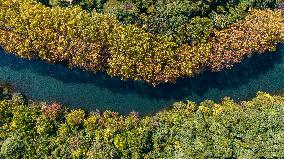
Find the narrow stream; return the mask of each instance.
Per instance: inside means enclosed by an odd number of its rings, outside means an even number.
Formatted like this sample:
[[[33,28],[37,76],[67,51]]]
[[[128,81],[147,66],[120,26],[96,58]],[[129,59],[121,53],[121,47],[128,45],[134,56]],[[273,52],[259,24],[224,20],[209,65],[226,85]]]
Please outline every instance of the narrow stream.
[[[219,102],[223,97],[228,96],[236,100],[244,100],[254,97],[257,91],[264,91],[272,93],[281,91],[284,87],[284,45],[278,45],[277,52],[261,54],[257,54],[239,64],[237,64],[231,69],[226,69],[220,72],[214,73],[207,71],[195,77],[178,79],[177,84],[163,84],[155,88],[143,82],[126,81],[122,81],[118,78],[112,78],[105,74],[101,73],[95,74],[77,69],[70,69],[58,64],[49,64],[43,61],[22,59],[10,54],[4,53],[4,51],[0,51],[0,82],[7,82],[13,85],[16,89],[24,94],[30,99],[44,101],[48,102],[53,101],[58,101],[63,104],[75,108],[82,108],[90,110],[98,109],[103,110],[107,109],[124,113],[135,111],[148,114],[156,112],[171,105],[173,102],[183,100],[191,100],[197,102],[207,99],[213,100]]]

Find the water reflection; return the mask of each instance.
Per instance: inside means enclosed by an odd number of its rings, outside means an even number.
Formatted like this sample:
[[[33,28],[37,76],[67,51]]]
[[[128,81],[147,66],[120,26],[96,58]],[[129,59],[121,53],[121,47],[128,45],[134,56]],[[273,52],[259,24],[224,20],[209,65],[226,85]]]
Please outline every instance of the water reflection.
[[[126,81],[122,81],[118,78],[111,78],[103,73],[99,73],[95,74],[77,69],[70,69],[60,65],[50,64],[37,60],[30,61],[25,59],[21,59],[9,54],[0,51],[0,81],[6,81],[12,84],[20,91],[29,97],[36,100],[53,101],[59,101],[72,107],[82,107],[89,110],[96,109],[109,109],[123,113],[127,113],[131,111],[137,111],[143,113],[153,113],[171,104],[175,101],[184,100],[191,100],[199,102],[205,99],[210,99],[218,101],[225,96],[229,96],[236,100],[246,99],[254,96],[258,90],[270,92],[274,92],[284,88],[284,57],[283,53],[284,47],[279,45],[277,53],[255,54],[252,58],[246,59],[241,63],[236,65],[231,69],[226,69],[220,72],[214,73],[206,71],[195,77],[178,79],[176,84],[164,84],[160,85],[155,88],[143,82]]]

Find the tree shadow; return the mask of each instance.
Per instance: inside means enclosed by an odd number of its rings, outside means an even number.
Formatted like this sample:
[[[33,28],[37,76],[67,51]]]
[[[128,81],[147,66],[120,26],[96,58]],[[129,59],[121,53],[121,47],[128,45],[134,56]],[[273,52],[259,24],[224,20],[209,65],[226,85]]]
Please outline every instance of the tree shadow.
[[[232,69],[225,69],[219,72],[212,72],[207,70],[200,74],[190,78],[179,78],[175,84],[162,84],[154,87],[144,82],[131,80],[123,81],[116,77],[111,77],[104,73],[96,73],[96,74],[76,68],[71,69],[59,64],[50,64],[44,61],[23,59],[17,57],[11,54],[7,54],[0,50],[0,67],[5,66],[15,70],[27,69],[43,76],[48,76],[66,83],[90,83],[101,88],[106,88],[114,93],[125,94],[125,93],[136,94],[140,96],[152,99],[178,100],[182,100],[192,94],[196,94],[202,97],[205,92],[209,89],[215,88],[221,90],[228,89],[232,89],[244,84],[250,80],[257,78],[261,75],[266,73],[268,70],[273,69],[274,65],[281,62],[283,54],[281,53],[272,52],[259,54],[255,54],[249,58],[245,58],[242,63],[236,64]]]

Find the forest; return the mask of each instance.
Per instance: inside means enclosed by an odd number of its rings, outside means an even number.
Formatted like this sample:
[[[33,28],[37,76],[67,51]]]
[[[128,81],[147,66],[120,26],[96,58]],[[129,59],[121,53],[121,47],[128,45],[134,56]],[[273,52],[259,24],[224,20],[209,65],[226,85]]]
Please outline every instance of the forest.
[[[72,158],[77,159],[159,158],[172,159],[199,158],[249,159],[258,158],[284,158],[284,93],[281,82],[268,72],[281,72],[282,60],[276,60],[282,58],[284,38],[284,2],[280,0],[0,0],[0,53],[0,83],[0,159],[13,158]],[[74,98],[80,86],[82,103],[89,103],[92,109],[83,109],[81,104],[72,108],[61,94],[69,91],[70,98]],[[148,113],[134,111],[138,108],[125,106],[131,100],[136,101],[139,110],[150,109],[148,98],[158,106],[159,111]],[[117,112],[92,102],[98,99],[106,100],[106,104],[127,108],[126,112]],[[253,98],[247,95],[231,97],[220,87],[227,87],[233,95],[256,91]],[[219,100],[203,99],[213,93],[220,93]],[[58,98],[54,99],[49,90],[45,90],[40,93],[39,89],[56,89]],[[189,94],[200,100],[196,101],[188,99]],[[101,97],[88,101],[94,94]],[[261,77],[270,82],[259,82]],[[12,75],[20,70],[24,74]],[[23,83],[28,81],[36,88]],[[264,92],[262,88],[269,88],[268,93]],[[37,71],[30,68],[40,66]],[[44,100],[35,98],[39,94]],[[38,87],[44,83],[47,87]],[[31,93],[22,93],[28,91],[36,91]],[[110,96],[120,96],[114,99]],[[193,94],[190,90],[198,92]],[[92,105],[97,105],[95,110]]]
[[[278,96],[273,96],[263,92],[259,92],[255,98],[249,101],[244,101],[237,103],[229,98],[225,98],[222,102],[218,104],[208,100],[204,101],[199,104],[189,101],[174,103],[171,109],[162,111],[152,116],[139,116],[139,114],[134,112],[127,115],[123,115],[110,111],[98,112],[100,111],[87,112],[81,109],[71,110],[55,102],[51,103],[27,101],[20,93],[12,92],[7,86],[2,88],[0,107],[1,123],[0,140],[1,146],[0,157],[5,158],[46,158],[174,158],[278,158],[284,156],[284,148],[283,150],[284,138],[283,134],[284,128],[284,106],[284,97]]]

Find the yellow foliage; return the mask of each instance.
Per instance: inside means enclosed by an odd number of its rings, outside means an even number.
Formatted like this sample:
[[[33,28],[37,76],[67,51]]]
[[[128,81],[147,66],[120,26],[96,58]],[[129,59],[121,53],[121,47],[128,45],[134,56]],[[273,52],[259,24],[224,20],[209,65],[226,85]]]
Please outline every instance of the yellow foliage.
[[[77,67],[92,71],[107,71],[110,76],[118,76],[125,79],[143,80],[155,86],[161,83],[170,82],[174,82],[179,77],[189,77],[199,73],[205,68],[209,68],[214,71],[218,71],[241,61],[245,56],[250,56],[255,52],[261,53],[274,50],[277,43],[283,42],[284,36],[284,28],[283,17],[279,10],[252,10],[246,18],[237,22],[226,29],[220,31],[216,31],[208,40],[204,40],[200,43],[191,45],[187,44],[179,46],[171,38],[166,36],[160,37],[147,32],[143,29],[133,25],[121,26],[116,19],[110,16],[101,14],[94,12],[90,14],[78,7],[62,8],[55,7],[50,8],[29,0],[22,0],[16,1],[10,0],[0,1],[0,44],[6,51],[17,54],[18,56],[31,59],[38,58],[54,63],[63,62],[72,67]]]
[[[212,52],[210,56],[209,64],[212,69],[216,71],[220,70],[225,67],[231,67],[235,63],[239,63],[246,56],[250,57],[254,52],[262,53],[268,51],[274,51],[278,42],[283,42],[284,34],[284,21],[280,11],[278,10],[273,11],[269,9],[265,10],[257,10],[253,9],[250,13],[245,19],[238,22],[234,24],[229,28],[215,33],[215,37],[212,38]]]

